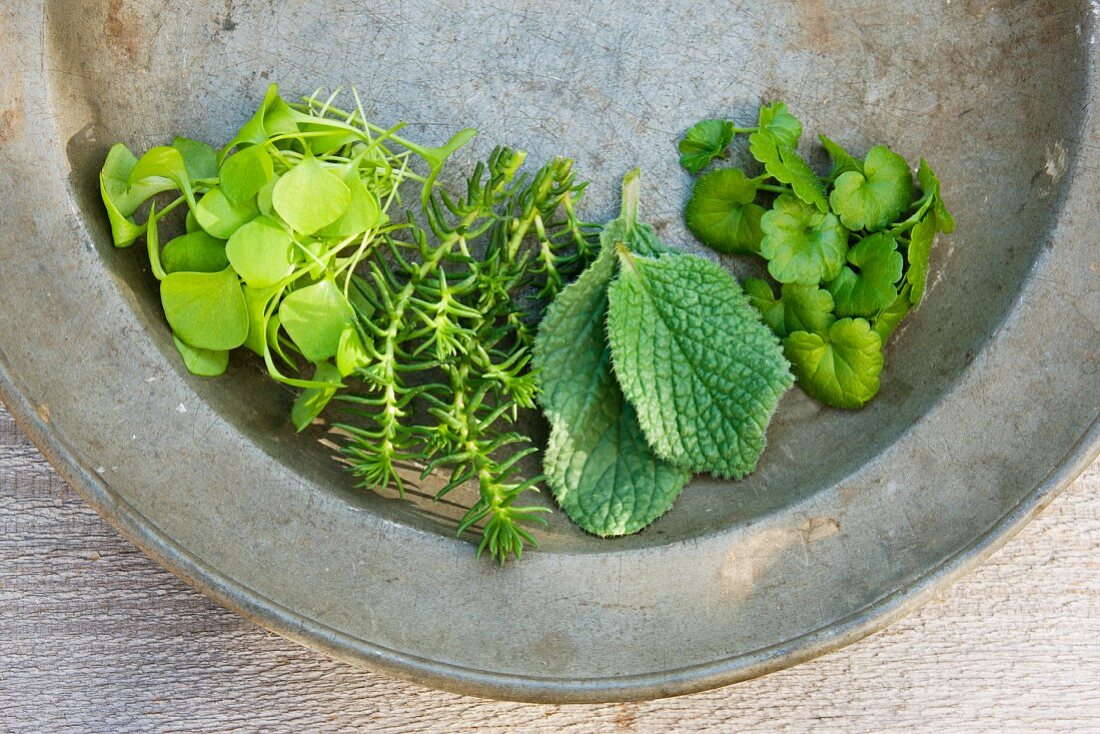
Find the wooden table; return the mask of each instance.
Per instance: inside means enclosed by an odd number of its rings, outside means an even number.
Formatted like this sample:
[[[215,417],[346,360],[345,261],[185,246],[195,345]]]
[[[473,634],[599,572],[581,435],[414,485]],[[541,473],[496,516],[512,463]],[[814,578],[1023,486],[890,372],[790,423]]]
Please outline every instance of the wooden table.
[[[599,732],[989,731],[994,732],[1100,731],[1100,461],[989,562],[919,611],[885,631],[824,658],[738,686],[657,702],[584,706],[522,705],[481,700],[421,688],[334,662],[265,631],[208,601],[117,536],[53,471],[0,408],[0,733],[107,732],[490,732],[494,731]]]

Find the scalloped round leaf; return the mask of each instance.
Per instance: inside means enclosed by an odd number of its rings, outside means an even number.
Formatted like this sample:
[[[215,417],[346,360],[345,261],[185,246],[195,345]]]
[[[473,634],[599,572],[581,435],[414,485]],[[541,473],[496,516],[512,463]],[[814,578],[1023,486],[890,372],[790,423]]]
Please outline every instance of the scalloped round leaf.
[[[284,298],[278,310],[282,326],[308,361],[320,362],[336,355],[345,325],[352,323],[355,316],[353,308],[332,279],[326,279],[294,291]]]
[[[810,396],[833,407],[852,409],[861,407],[877,394],[880,385],[879,378],[883,365],[882,340],[866,320],[846,318],[837,321],[829,327],[827,334],[818,334],[801,331],[792,332],[783,342],[785,354],[801,388]]]
[[[685,220],[688,228],[702,243],[719,252],[726,253],[757,253],[763,235],[760,229],[760,220],[765,210],[753,202],[757,192],[757,186],[738,168],[723,168],[704,175],[697,181],[685,210]]]
[[[925,195],[931,195],[931,206],[936,218],[936,229],[943,234],[949,234],[955,229],[955,222],[953,217],[942,200],[940,182],[926,161],[921,157],[917,173],[918,181]]]
[[[775,201],[771,210],[765,213],[761,220],[761,228],[764,235],[759,252],[768,262],[769,273],[779,282],[813,285],[836,278],[842,268],[847,250],[848,233],[834,214],[824,214],[793,195],[781,194]]]
[[[783,304],[775,296],[771,286],[767,281],[757,278],[747,278],[742,283],[742,287],[750,302],[761,314],[763,321],[777,336],[782,337],[786,335],[784,320]]]
[[[691,127],[678,144],[681,166],[692,173],[698,173],[715,158],[724,157],[724,151],[734,137],[734,127],[731,122],[719,119],[700,120]]]
[[[767,173],[782,183],[790,185],[798,197],[823,213],[827,213],[829,209],[823,184],[806,161],[799,155],[795,149],[780,142],[770,133],[762,131],[750,135],[750,153],[763,164]]]
[[[781,144],[792,148],[797,146],[802,133],[802,123],[788,111],[787,105],[782,102],[777,102],[770,105],[762,106],[759,113],[759,127],[773,136]]]
[[[852,170],[842,174],[836,179],[829,203],[844,225],[852,230],[868,229],[872,231],[884,229],[911,205],[913,197],[913,186],[911,173],[905,160],[885,146],[874,146],[868,153],[863,164],[863,174]]]
[[[215,187],[209,190],[199,201],[194,211],[195,219],[204,230],[215,237],[226,240],[241,226],[259,215],[255,200],[250,199],[235,205],[230,203],[220,188]]]
[[[227,370],[229,355],[228,350],[212,350],[195,348],[181,341],[177,336],[173,334],[173,341],[184,362],[186,367],[190,373],[198,376],[213,377],[223,374]]]
[[[783,316],[783,336],[796,331],[807,331],[813,333],[825,333],[835,320],[833,296],[827,290],[814,286],[790,283],[782,285],[780,302]]]
[[[225,246],[225,253],[234,268],[248,286],[263,288],[275,285],[293,272],[292,239],[283,227],[273,220],[261,215],[239,227],[229,239]]]
[[[741,477],[752,471],[764,447],[765,431],[778,402],[792,380],[777,337],[765,326],[732,275],[711,261],[691,255],[645,258],[620,251],[621,271],[609,289],[608,333],[615,373],[626,397],[635,408],[643,433],[656,454],[678,467],[725,477]]]
[[[210,273],[222,271],[230,265],[229,260],[226,255],[226,242],[213,237],[201,229],[175,237],[165,245],[160,254],[162,266],[166,273],[179,272],[206,272]]]
[[[185,272],[168,273],[161,283],[160,296],[165,315],[176,336],[192,347],[211,350],[228,350],[240,346],[247,338],[249,322],[246,305],[237,274],[230,268],[215,273]]]
[[[307,158],[282,175],[274,186],[272,194],[272,206],[281,219],[302,235],[310,235],[339,219],[352,201],[352,193],[340,177],[314,158]]]
[[[847,251],[847,261],[852,267],[844,267],[837,278],[828,283],[827,287],[836,304],[836,314],[841,317],[855,316],[872,317],[892,303],[897,295],[897,283],[901,280],[904,262],[895,239],[887,233],[877,233],[866,237]]]

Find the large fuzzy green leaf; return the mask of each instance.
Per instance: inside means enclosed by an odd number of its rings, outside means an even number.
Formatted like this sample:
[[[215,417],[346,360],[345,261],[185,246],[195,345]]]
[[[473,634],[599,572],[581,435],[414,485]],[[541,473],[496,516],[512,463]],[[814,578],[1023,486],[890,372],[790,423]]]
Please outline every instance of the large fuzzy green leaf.
[[[723,476],[741,477],[753,470],[764,447],[766,428],[779,399],[793,381],[777,337],[769,330],[732,276],[711,261],[688,255],[645,258],[620,250],[622,264],[619,278],[610,286],[608,329],[615,371],[626,397],[636,408],[641,428],[657,455],[683,468]]]

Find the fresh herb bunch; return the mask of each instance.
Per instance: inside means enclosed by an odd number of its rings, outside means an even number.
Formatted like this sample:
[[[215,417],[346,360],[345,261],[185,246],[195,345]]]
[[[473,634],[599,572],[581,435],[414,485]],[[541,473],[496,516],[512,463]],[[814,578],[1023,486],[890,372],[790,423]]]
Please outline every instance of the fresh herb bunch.
[[[668,510],[694,471],[739,478],[752,471],[764,447],[765,431],[781,396],[793,382],[778,339],[768,330],[733,276],[710,260],[677,252],[660,241],[650,226],[638,220],[639,171],[624,178],[622,214],[602,229],[600,255],[551,305],[539,330],[534,349],[543,409],[552,427],[544,467],[558,503],[579,526],[599,536],[634,534]]]
[[[356,95],[356,110],[344,111],[315,95],[295,104],[284,101],[273,84],[256,113],[219,152],[202,142],[181,138],[136,157],[121,143],[111,149],[99,179],[115,245],[124,248],[145,235],[150,263],[177,349],[190,372],[211,377],[226,371],[229,351],[242,345],[261,355],[272,378],[302,390],[290,418],[300,431],[353,379],[363,386],[344,396],[361,422],[340,424],[347,438],[342,456],[365,487],[404,489],[397,464],[416,461],[426,474],[439,467],[451,471],[441,496],[465,481],[477,481],[482,496],[460,523],[459,533],[483,521],[481,547],[502,562],[535,540],[521,525],[534,519],[541,508],[515,506],[515,499],[539,480],[513,481],[518,461],[535,450],[526,437],[503,428],[523,408],[533,407],[534,381],[528,370],[536,309],[590,259],[592,231],[574,213],[585,186],[575,181],[570,160],[555,159],[530,176],[518,173],[525,154],[501,147],[469,177],[465,196],[453,199],[434,185],[447,158],[475,134],[462,130],[443,147],[425,147],[369,122]],[[170,211],[186,204],[186,232],[161,246],[160,223]],[[419,184],[420,198],[398,221],[389,213],[402,206],[401,187],[407,180]],[[158,210],[154,197],[170,190],[180,194]],[[312,367],[312,377],[298,377],[303,361]],[[136,214],[148,200],[147,217],[139,225]],[[415,173],[414,156],[428,171]]]
[[[749,152],[764,170],[754,178],[737,168],[720,168],[698,178],[685,211],[686,226],[705,244],[721,253],[756,254],[766,259],[769,275],[781,286],[778,299],[771,283],[762,279],[746,279],[744,289],[782,343],[800,386],[811,396],[838,408],[859,408],[879,392],[884,342],[909,311],[918,307],[924,295],[930,252],[936,233],[951,233],[955,222],[941,199],[939,181],[923,158],[917,171],[918,195],[906,160],[883,145],[873,147],[861,162],[823,134],[819,139],[834,162],[829,175],[820,178],[796,150],[803,131],[800,121],[781,102],[761,107],[757,127],[741,128],[726,120],[700,120],[679,143],[681,165],[696,174],[716,158],[726,157],[727,147],[737,134],[749,134]]]
[[[422,477],[437,469],[449,471],[449,480],[436,494],[437,500],[464,482],[476,481],[481,497],[459,522],[459,533],[484,521],[479,553],[485,549],[501,562],[536,541],[522,525],[537,520],[542,507],[514,505],[516,498],[543,478],[514,479],[519,461],[538,450],[529,437],[508,429],[520,410],[533,408],[536,385],[529,367],[533,337],[532,314],[593,257],[593,229],[578,219],[574,208],[585,186],[575,181],[571,161],[555,158],[531,176],[517,174],[525,154],[500,147],[468,179],[465,195],[455,199],[440,191],[429,200],[426,231],[411,222],[404,232],[385,235],[386,248],[375,251],[363,295],[373,310],[359,319],[368,339],[369,363],[358,372],[367,390],[345,396],[360,423],[339,425],[352,439],[344,449],[353,470],[365,486],[403,486],[398,467],[410,463],[422,466]]]

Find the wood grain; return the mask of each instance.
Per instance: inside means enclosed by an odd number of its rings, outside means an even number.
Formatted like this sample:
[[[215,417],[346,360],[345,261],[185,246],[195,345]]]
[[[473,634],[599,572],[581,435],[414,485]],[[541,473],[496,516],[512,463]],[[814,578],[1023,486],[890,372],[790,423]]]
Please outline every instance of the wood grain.
[[[212,604],[118,537],[53,471],[0,408],[0,732],[390,732],[770,732],[995,731],[1000,732],[1099,731],[1100,722],[1100,461],[992,560],[919,611],[885,631],[848,648],[787,671],[725,689],[658,702],[586,706],[547,706],[500,703],[433,691],[352,668],[296,646]]]

